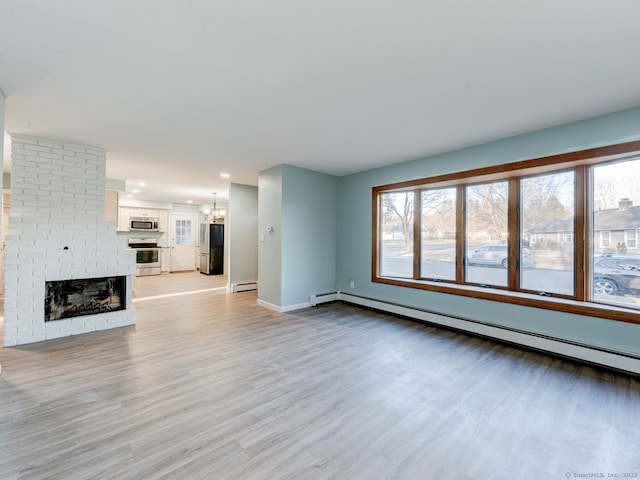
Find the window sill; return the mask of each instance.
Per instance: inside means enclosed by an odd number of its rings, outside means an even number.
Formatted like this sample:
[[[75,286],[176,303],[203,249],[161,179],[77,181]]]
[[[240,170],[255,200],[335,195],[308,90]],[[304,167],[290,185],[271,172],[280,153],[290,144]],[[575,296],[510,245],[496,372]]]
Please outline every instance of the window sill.
[[[578,301],[564,298],[558,298],[499,289],[495,288],[453,284],[429,281],[423,281],[385,277],[373,277],[372,282],[377,283],[461,296],[548,310],[601,318],[630,323],[640,324],[640,311],[633,310],[628,308],[602,304]]]

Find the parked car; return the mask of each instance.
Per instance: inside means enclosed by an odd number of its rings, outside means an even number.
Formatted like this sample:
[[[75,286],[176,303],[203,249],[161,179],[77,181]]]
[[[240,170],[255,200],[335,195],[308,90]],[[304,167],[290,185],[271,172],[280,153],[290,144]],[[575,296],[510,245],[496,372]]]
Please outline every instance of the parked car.
[[[493,244],[481,246],[472,251],[468,257],[467,264],[470,266],[499,266],[503,268],[508,268],[508,246],[505,244]],[[532,257],[531,252],[528,248],[524,247],[522,249],[522,266],[526,268],[530,268],[535,266],[535,262]]]
[[[626,255],[614,255],[606,254],[601,257],[597,258],[594,264],[593,290],[597,294],[613,295],[620,294],[629,294],[638,295],[640,292],[640,256]]]

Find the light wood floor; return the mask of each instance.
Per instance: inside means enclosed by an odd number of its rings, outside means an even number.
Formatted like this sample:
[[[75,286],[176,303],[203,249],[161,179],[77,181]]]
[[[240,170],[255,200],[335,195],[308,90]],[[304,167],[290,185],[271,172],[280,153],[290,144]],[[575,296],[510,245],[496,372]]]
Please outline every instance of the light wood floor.
[[[189,292],[197,293],[203,290],[225,289],[227,284],[227,275],[205,275],[195,271],[187,271],[156,276],[134,277],[133,296],[134,301],[144,298],[152,297],[160,295],[170,295],[181,294]]]
[[[256,292],[228,294],[222,289],[143,300],[151,294],[180,293],[167,282],[209,288],[217,279],[193,273],[162,277],[141,277],[136,285],[137,326],[0,350],[0,479],[258,479],[376,479],[563,479],[594,472],[640,473],[640,380],[634,378],[337,303],[281,315],[256,305]]]

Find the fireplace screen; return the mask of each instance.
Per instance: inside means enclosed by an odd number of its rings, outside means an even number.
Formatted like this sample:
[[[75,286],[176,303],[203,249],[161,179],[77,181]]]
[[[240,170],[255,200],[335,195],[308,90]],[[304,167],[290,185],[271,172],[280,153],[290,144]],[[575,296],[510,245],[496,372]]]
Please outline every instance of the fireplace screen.
[[[78,279],[59,281],[47,281],[45,288],[45,322],[78,316],[104,313],[126,309],[126,276],[109,277],[88,279]]]

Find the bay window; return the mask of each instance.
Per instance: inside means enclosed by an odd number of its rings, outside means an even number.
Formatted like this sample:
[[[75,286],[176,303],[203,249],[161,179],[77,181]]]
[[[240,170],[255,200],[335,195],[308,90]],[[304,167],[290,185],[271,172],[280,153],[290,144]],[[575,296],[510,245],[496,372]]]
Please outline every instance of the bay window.
[[[373,188],[373,281],[400,286],[640,323],[640,253],[637,248],[637,230],[640,226],[640,195],[640,141],[624,144],[398,183]]]

